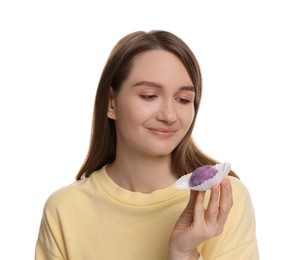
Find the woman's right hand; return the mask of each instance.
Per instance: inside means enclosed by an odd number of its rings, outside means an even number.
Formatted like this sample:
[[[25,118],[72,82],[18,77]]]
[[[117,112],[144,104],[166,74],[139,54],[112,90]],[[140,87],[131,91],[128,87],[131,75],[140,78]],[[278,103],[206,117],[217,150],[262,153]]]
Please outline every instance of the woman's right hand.
[[[219,185],[215,185],[211,190],[210,200],[209,200],[207,209],[204,208],[204,203],[205,191],[190,191],[190,198],[187,206],[179,218],[170,237],[169,248],[169,255],[171,260],[195,259],[199,259],[199,254],[196,249],[196,247],[206,240],[218,235],[222,233],[225,223],[233,203],[232,194],[232,190],[229,179],[227,178]]]

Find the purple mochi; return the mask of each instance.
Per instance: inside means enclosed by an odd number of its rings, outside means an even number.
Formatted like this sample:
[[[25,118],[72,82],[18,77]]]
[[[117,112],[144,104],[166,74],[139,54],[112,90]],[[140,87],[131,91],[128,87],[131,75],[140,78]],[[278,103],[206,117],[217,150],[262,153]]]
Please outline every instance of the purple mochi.
[[[210,179],[215,176],[218,171],[218,170],[209,165],[205,165],[196,169],[192,174],[189,181],[189,185],[192,187],[200,185],[205,182],[205,181]]]

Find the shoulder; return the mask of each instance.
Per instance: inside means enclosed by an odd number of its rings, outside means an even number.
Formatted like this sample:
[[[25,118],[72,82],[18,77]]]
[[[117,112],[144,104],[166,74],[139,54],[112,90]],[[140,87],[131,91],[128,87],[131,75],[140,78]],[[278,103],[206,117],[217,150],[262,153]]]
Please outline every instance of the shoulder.
[[[233,206],[230,213],[228,221],[229,223],[229,219],[231,219],[233,223],[242,222],[244,223],[249,222],[246,224],[255,226],[255,215],[254,208],[249,190],[248,189],[243,182],[239,179],[238,178],[229,176],[230,182],[231,182],[233,197]]]
[[[243,211],[244,208],[247,208],[246,212],[247,211],[251,209],[253,210],[253,208],[249,191],[246,186],[241,180],[237,178],[232,176],[227,176],[230,181],[232,189],[233,201],[233,208],[232,206],[231,212],[239,212]],[[210,195],[210,190],[209,190],[205,199],[205,206],[207,207],[209,201]]]
[[[241,180],[237,178],[232,176],[228,176],[229,179],[231,184],[233,193],[233,197],[234,203],[238,202],[241,200],[245,199],[250,200],[250,195],[249,191],[245,185]]]
[[[76,181],[53,192],[46,200],[44,208],[45,212],[56,212],[62,209],[62,208],[73,207],[82,203],[88,195],[89,193],[93,193],[93,187],[90,177],[89,178],[82,180]]]

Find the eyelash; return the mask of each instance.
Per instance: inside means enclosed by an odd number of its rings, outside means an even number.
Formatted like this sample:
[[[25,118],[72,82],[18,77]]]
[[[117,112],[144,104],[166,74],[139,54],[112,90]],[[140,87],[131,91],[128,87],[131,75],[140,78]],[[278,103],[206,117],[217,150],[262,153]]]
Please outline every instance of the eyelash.
[[[184,105],[186,105],[192,102],[191,101],[190,99],[182,98],[176,98],[176,100],[180,103]]]
[[[141,98],[148,101],[151,101],[157,98],[157,95],[140,95]]]
[[[156,95],[140,95],[141,98],[147,101],[151,101],[155,100],[158,96]],[[176,98],[175,100],[184,105],[186,105],[192,102],[190,101],[192,100],[185,98]]]

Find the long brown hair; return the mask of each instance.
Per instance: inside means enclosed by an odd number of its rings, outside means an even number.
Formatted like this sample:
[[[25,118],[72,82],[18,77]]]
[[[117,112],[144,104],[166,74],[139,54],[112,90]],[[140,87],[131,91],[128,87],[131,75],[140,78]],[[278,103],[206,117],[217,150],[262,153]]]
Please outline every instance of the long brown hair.
[[[199,106],[202,92],[202,79],[199,65],[195,56],[186,43],[170,32],[157,30],[148,32],[139,31],[130,34],[121,39],[112,50],[104,68],[99,82],[95,100],[91,136],[89,151],[83,164],[76,177],[77,180],[88,177],[95,171],[114,161],[116,152],[116,135],[114,121],[107,117],[110,88],[111,87],[117,92],[128,75],[131,69],[133,59],[138,53],[156,49],[162,49],[170,52],[177,56],[182,62],[187,70],[195,88],[195,96],[194,105],[195,115],[192,123],[186,135],[172,153],[172,166],[174,171],[178,173],[178,177],[192,171],[198,167],[209,164],[210,166],[218,162],[203,153],[195,144],[191,136]],[[236,176],[232,171],[230,175]]]

